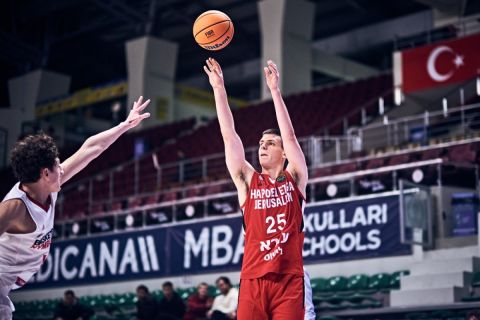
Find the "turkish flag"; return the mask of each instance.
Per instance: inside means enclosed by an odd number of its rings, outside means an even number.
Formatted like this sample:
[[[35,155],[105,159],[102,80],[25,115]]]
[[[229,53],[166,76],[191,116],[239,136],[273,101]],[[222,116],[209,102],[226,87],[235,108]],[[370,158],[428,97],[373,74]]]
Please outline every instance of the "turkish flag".
[[[406,50],[401,52],[401,80],[403,92],[406,93],[467,81],[477,76],[480,72],[480,33],[462,38],[453,40],[439,42],[432,45]]]

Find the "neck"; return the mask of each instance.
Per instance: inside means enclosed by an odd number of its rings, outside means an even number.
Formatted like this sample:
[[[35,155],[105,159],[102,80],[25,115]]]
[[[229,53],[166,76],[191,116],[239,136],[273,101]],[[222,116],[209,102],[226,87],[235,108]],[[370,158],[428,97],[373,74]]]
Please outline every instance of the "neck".
[[[283,172],[283,166],[277,166],[279,167],[266,168],[262,167],[262,174],[267,174],[270,178],[275,179]]]
[[[43,186],[41,186],[39,182],[34,182],[36,183],[29,183],[21,184],[21,188],[24,192],[28,194],[29,197],[42,204],[47,204],[47,201],[50,194]]]

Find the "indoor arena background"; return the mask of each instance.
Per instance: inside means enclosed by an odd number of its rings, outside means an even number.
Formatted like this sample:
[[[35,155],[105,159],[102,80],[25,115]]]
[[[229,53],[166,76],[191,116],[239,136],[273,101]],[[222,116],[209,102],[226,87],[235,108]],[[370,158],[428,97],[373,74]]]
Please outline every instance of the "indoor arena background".
[[[185,302],[200,282],[208,282],[211,297],[220,294],[214,283],[219,276],[227,276],[238,286],[243,250],[242,219],[234,185],[228,175],[212,92],[202,66],[210,55],[221,62],[236,128],[245,146],[247,160],[258,168],[258,141],[264,129],[276,126],[274,110],[261,71],[268,58],[276,61],[281,73],[281,89],[307,161],[309,173],[305,219],[304,265],[310,276],[317,319],[464,319],[480,308],[480,259],[478,230],[480,137],[480,1],[470,0],[404,0],[400,1],[364,0],[91,0],[5,1],[0,3],[0,186],[2,198],[16,181],[8,164],[9,152],[18,138],[41,131],[51,134],[59,146],[61,160],[72,154],[86,138],[123,121],[134,100],[141,95],[150,99],[150,118],[120,139],[61,189],[57,203],[55,230],[51,252],[41,271],[23,288],[10,294],[16,308],[14,319],[52,319],[54,309],[66,290],[73,290],[81,303],[95,310],[94,319],[134,319],[136,310],[136,287],[146,285],[156,299],[162,299],[162,284],[169,280]],[[236,31],[230,45],[219,52],[208,51],[195,44],[191,28],[198,14],[211,9],[223,11],[231,18]]]

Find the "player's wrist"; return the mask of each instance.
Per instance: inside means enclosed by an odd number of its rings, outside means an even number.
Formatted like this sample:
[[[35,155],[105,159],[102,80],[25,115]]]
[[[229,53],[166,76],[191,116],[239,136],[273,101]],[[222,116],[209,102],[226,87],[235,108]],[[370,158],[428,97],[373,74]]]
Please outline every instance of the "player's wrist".
[[[212,86],[214,90],[224,90],[225,88],[224,84],[220,84],[218,85]]]
[[[277,86],[269,88],[272,94],[275,93],[276,93],[280,94],[281,92],[280,93],[280,88]]]
[[[225,93],[226,91],[225,87],[223,86],[217,86],[213,87],[214,94],[215,93]]]
[[[125,131],[129,130],[131,126],[128,121],[128,119],[127,119],[124,121],[120,122],[117,126],[120,130]]]

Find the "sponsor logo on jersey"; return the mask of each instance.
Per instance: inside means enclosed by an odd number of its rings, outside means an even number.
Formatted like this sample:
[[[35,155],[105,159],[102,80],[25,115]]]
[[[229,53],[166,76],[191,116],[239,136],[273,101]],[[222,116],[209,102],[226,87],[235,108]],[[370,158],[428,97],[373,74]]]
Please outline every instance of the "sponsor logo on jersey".
[[[277,187],[267,188],[252,188],[250,191],[250,199],[254,200],[254,209],[256,210],[273,208],[280,207],[287,205],[289,202],[293,202],[293,197],[292,193],[294,189],[293,183],[289,182],[284,184]]]
[[[35,240],[35,241],[31,247],[32,249],[41,250],[49,248],[51,244],[52,239],[53,227],[51,230],[42,237],[39,239]]]

